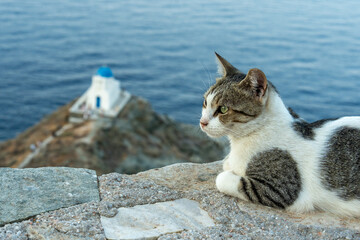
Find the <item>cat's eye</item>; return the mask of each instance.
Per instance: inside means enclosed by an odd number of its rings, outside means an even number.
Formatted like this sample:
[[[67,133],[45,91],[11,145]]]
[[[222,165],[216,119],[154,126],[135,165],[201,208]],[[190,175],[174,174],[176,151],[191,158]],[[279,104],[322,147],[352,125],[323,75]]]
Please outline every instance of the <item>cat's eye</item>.
[[[205,100],[204,98],[203,107],[206,108],[207,104],[206,98]]]
[[[220,107],[220,111],[223,115],[224,114],[227,112],[228,112],[229,109],[227,108],[229,107],[223,106]]]

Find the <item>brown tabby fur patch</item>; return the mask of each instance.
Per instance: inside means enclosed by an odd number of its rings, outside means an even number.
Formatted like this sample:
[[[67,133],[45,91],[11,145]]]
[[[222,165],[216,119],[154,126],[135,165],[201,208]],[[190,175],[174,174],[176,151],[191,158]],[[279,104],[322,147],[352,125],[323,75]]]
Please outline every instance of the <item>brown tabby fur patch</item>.
[[[231,76],[227,76],[217,79],[217,82],[204,94],[205,100],[210,93],[216,93],[211,104],[213,109],[218,109],[214,115],[219,115],[219,120],[224,124],[226,124],[234,122],[245,123],[255,118],[261,113],[262,109],[262,104],[254,98],[254,94],[251,85],[250,80],[246,78],[246,75],[240,72],[238,72]],[[224,106],[229,108],[228,112],[224,114],[220,114],[219,107]]]

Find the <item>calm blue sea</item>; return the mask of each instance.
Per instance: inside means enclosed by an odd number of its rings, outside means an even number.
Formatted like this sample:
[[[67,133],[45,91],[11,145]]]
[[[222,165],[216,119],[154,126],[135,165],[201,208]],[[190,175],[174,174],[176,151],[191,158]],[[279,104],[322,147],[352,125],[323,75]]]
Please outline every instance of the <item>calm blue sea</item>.
[[[0,140],[10,139],[37,122],[44,116],[83,93],[90,84],[92,74],[102,65],[109,66],[125,88],[134,94],[149,100],[156,111],[167,114],[177,120],[188,123],[197,124],[200,114],[203,93],[216,76],[217,69],[213,52],[216,51],[240,69],[246,72],[249,68],[259,67],[277,87],[286,104],[292,107],[305,119],[311,121],[318,119],[346,115],[360,115],[360,1],[354,0],[343,1],[327,0],[312,1],[296,0],[291,1],[285,0],[270,1],[266,0],[190,0],[122,0],[108,1],[90,0],[72,1],[36,0],[32,1],[0,0]]]

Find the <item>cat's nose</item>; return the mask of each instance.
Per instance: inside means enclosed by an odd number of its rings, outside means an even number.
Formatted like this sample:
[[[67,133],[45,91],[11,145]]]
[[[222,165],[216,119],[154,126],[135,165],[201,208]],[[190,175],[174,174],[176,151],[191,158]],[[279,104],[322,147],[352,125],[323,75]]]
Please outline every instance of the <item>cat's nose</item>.
[[[203,120],[200,120],[200,123],[201,127],[204,127],[208,125],[208,122]]]

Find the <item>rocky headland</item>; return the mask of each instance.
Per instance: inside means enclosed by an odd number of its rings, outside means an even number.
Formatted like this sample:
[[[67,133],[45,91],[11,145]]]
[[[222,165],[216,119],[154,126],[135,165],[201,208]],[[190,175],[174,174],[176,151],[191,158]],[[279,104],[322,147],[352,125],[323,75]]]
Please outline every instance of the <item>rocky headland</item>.
[[[225,154],[224,142],[216,142],[210,139],[201,132],[199,127],[180,123],[153,111],[150,104],[145,100],[133,95],[124,108],[116,118],[105,118],[79,123],[69,123],[69,109],[74,101],[56,111],[43,119],[37,124],[18,136],[14,139],[0,143],[0,167],[33,168],[51,166],[59,166],[94,169],[99,175],[112,172],[127,173],[135,173],[153,168],[156,168],[179,162],[191,162],[195,163],[210,162],[222,159]]]

